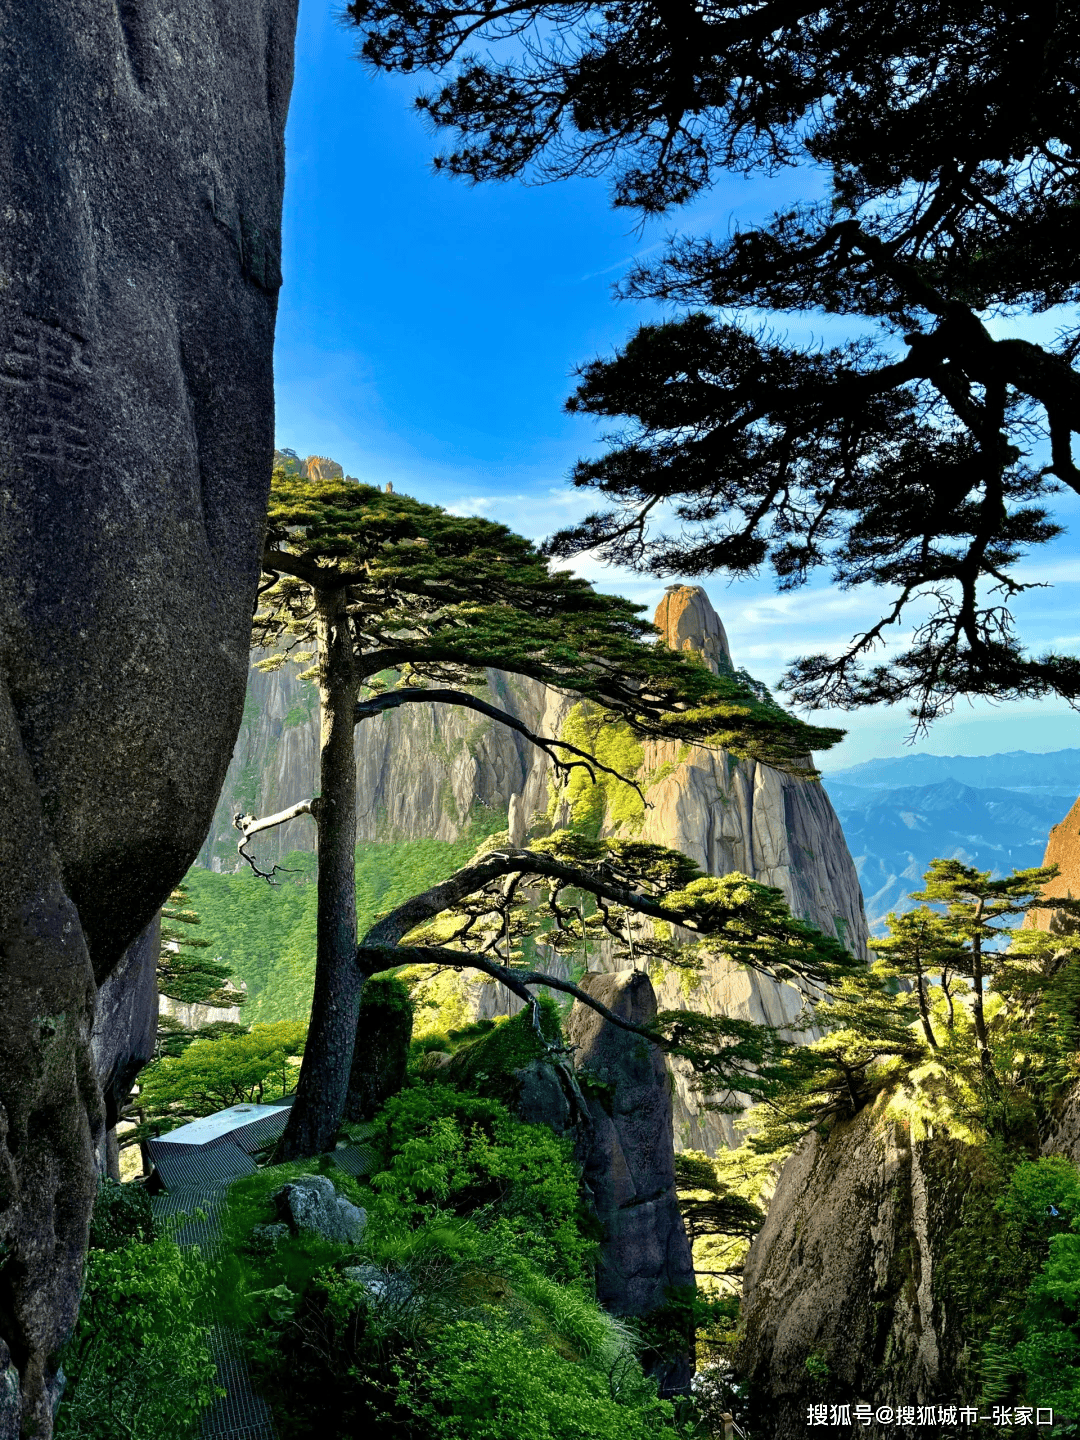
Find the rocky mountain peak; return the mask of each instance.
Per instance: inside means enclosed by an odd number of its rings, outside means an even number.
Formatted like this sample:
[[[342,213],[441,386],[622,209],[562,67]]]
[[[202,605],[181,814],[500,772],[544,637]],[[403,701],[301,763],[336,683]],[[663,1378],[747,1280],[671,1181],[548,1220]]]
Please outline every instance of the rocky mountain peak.
[[[654,621],[667,647],[678,651],[691,650],[701,653],[714,674],[734,669],[725,629],[705,590],[698,586],[677,585],[668,587],[655,613]]]
[[[1078,799],[1060,823],[1051,828],[1043,861],[1043,866],[1058,865],[1059,875],[1042,888],[1046,896],[1056,898],[1074,898],[1080,896],[1080,799]],[[1075,923],[1053,911],[1032,911],[1025,917],[1024,925],[1053,930],[1073,929]]]
[[[304,459],[291,449],[281,449],[274,452],[274,469],[284,469],[287,474],[318,481],[353,479],[344,475],[343,466],[327,456],[312,455]]]

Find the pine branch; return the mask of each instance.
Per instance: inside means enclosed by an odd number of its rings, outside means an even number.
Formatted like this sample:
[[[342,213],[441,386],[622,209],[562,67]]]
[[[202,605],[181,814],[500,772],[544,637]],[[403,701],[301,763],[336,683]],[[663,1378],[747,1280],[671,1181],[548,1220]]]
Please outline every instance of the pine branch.
[[[639,784],[631,778],[599,761],[594,755],[567,742],[539,735],[510,713],[462,690],[429,688],[407,688],[385,692],[358,703],[355,712],[356,722],[410,703],[440,703],[473,710],[522,735],[551,758],[557,777],[567,776],[574,768],[583,768],[595,785],[597,771],[611,776],[635,790],[647,808],[651,808]],[[561,758],[558,750],[580,758],[570,760]]]

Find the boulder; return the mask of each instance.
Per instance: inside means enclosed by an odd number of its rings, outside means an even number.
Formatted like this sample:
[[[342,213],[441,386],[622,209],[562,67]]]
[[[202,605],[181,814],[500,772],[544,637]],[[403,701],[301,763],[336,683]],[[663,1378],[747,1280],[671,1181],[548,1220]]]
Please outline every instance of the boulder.
[[[18,1400],[0,1391],[0,1435],[14,1423],[43,1440],[51,1434],[55,1359],[74,1322],[101,1135],[107,1119],[91,1045],[95,987],[106,981],[193,860],[212,816],[240,719],[272,449],[272,342],[278,284],[284,122],[290,87],[296,0],[186,0],[186,4],[0,0],[0,89],[4,141],[0,166],[0,791],[4,795],[0,911],[0,1249],[10,1257],[0,1276],[0,1335],[20,1375]]]
[[[575,1002],[566,1025],[567,1043],[573,1047],[580,1085],[587,1099],[591,1124],[579,1144],[584,1183],[590,1190],[603,1237],[597,1264],[596,1287],[598,1301],[616,1316],[644,1316],[666,1305],[673,1293],[695,1285],[692,1255],[678,1205],[675,1186],[671,1090],[662,1051],[641,1037],[612,1025],[583,1003]],[[618,1016],[645,1025],[656,1016],[656,999],[649,977],[640,970],[585,974],[579,986]],[[693,1369],[688,1348],[663,1363],[656,1372],[664,1394],[687,1391]]]
[[[284,1222],[277,1222],[264,1225],[257,1225],[252,1228],[249,1238],[249,1248],[257,1254],[267,1254],[276,1249],[277,1245],[291,1234],[290,1226]]]
[[[361,1241],[367,1222],[366,1212],[338,1194],[331,1180],[324,1176],[302,1175],[281,1188],[273,1196],[279,1214],[294,1232],[311,1231],[334,1243],[355,1245]]]
[[[402,1271],[390,1272],[374,1265],[345,1267],[342,1273],[345,1278],[360,1286],[375,1303],[391,1306],[403,1306],[412,1299],[414,1291],[408,1275]]]
[[[18,1371],[11,1362],[10,1352],[4,1341],[0,1338],[0,1440],[19,1440],[19,1415],[20,1379]]]

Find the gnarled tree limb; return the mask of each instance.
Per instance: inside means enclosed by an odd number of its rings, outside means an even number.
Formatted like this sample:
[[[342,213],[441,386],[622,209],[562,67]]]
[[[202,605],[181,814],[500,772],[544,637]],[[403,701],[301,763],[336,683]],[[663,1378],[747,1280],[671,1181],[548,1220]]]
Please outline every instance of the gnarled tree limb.
[[[242,838],[238,845],[238,853],[250,866],[257,877],[266,879],[273,885],[273,875],[278,872],[291,873],[287,868],[275,864],[270,872],[261,871],[254,856],[249,853],[246,847],[251,837],[257,833],[285,823],[304,814],[316,815],[320,797],[313,797],[299,802],[283,811],[261,818],[239,812],[234,818],[234,827],[241,832]]]
[[[567,742],[539,735],[512,714],[465,691],[446,688],[407,688],[385,692],[358,703],[355,712],[356,722],[409,703],[430,702],[471,709],[522,735],[551,757],[557,774],[567,774],[574,768],[584,768],[595,785],[597,771],[610,775],[633,788],[648,807],[643,790],[635,781],[601,762],[588,752]],[[557,750],[580,758],[568,760],[557,754]]]

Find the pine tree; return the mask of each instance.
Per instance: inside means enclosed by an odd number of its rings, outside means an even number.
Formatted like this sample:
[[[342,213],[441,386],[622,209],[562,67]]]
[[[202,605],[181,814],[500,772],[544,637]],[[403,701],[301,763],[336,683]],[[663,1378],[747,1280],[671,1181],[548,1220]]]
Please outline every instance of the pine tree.
[[[375,70],[457,70],[417,103],[429,119],[459,137],[440,165],[472,180],[607,174],[616,204],[655,215],[708,189],[725,171],[762,172],[809,162],[826,171],[830,191],[820,204],[789,205],[764,223],[722,239],[675,240],[660,259],[633,268],[621,294],[677,308],[677,319],[642,326],[614,358],[584,365],[569,410],[618,422],[607,453],[577,465],[575,483],[597,491],[608,508],[554,537],[552,554],[597,547],[608,559],[656,574],[750,573],[770,563],[780,589],[796,587],[824,568],[841,587],[871,583],[886,592],[881,618],[839,655],[809,655],[791,667],[785,683],[798,701],[847,707],[908,700],[921,727],[963,696],[1080,696],[1080,662],[1070,654],[1029,655],[1016,631],[1009,602],[1026,587],[1013,565],[1060,532],[1052,502],[1062,485],[1080,491],[1071,438],[1080,427],[1080,340],[1073,329],[1048,342],[998,336],[986,321],[996,311],[1042,313],[1080,294],[1079,0],[1024,6],[997,0],[839,0],[826,4],[745,0],[687,8],[638,0],[552,9],[529,2],[495,9],[431,0],[352,0],[348,12],[363,34],[361,55]],[[787,344],[760,321],[794,311],[846,317],[856,339],[827,347]],[[883,665],[872,652],[919,600],[931,605],[908,648]]]
[[[956,931],[948,918],[936,913],[926,905],[897,915],[891,912],[887,918],[888,936],[869,941],[869,948],[880,958],[874,972],[883,979],[911,981],[924,1037],[932,1050],[940,1047],[931,1022],[932,1001],[930,991],[934,976],[949,1006],[950,1029],[954,1020],[953,998],[950,988],[950,976],[968,970],[964,940]]]
[[[924,889],[912,898],[946,906],[946,924],[960,944],[964,970],[971,980],[971,1005],[980,1063],[988,1080],[993,1078],[994,1068],[986,1018],[985,992],[1005,958],[1005,943],[1012,935],[1015,920],[1031,911],[1049,907],[1062,914],[1080,914],[1080,901],[1043,899],[1042,887],[1058,873],[1056,866],[1019,870],[1001,879],[991,879],[989,872],[981,872],[955,859],[933,861],[924,878]]]
[[[472,709],[524,735],[551,756],[557,772],[614,773],[580,746],[536,734],[514,717],[475,694],[488,667],[529,677],[597,703],[628,722],[637,734],[708,742],[812,776],[808,751],[834,743],[840,733],[805,725],[734,676],[719,676],[656,643],[654,630],[626,600],[597,593],[588,583],[551,568],[531,543],[490,521],[452,516],[411,499],[349,482],[311,482],[280,472],[274,476],[263,566],[265,577],[253,626],[253,645],[273,649],[264,669],[296,660],[311,662],[320,702],[320,793],[270,817],[237,816],[242,854],[259,870],[247,844],[261,830],[308,812],[319,828],[316,974],[309,1043],[282,1150],[287,1157],[317,1153],[331,1143],[343,1114],[364,973],[358,968],[355,899],[356,786],[353,727],[401,705],[436,701]]]
[[[246,1003],[246,994],[230,982],[231,969],[219,959],[211,960],[200,953],[210,947],[211,942],[192,935],[190,930],[200,924],[200,917],[189,905],[187,887],[182,884],[175,888],[161,912],[161,947],[158,965],[158,989],[161,994],[183,1003],[219,1007],[234,1007]]]
[[[852,1116],[869,1103],[882,1103],[882,1113],[923,1132],[940,1124],[968,1143],[994,1130],[1007,1138],[1015,1123],[1029,1123],[1031,1081],[1049,1087],[1074,1071],[1075,1038],[1080,1026],[1080,981],[1076,969],[1080,937],[1066,927],[1080,919],[1080,901],[1043,896],[1042,887],[1058,873],[1055,866],[1019,870],[997,880],[955,859],[935,859],[924,876],[924,888],[910,897],[925,903],[913,911],[888,917],[888,935],[870,943],[880,957],[871,967],[837,973],[807,1008],[822,1037],[777,1056],[754,1120],[750,1145],[760,1154],[788,1151],[809,1131]],[[1048,911],[1060,918],[1052,930],[1016,926],[1016,921],[1038,911]]]

